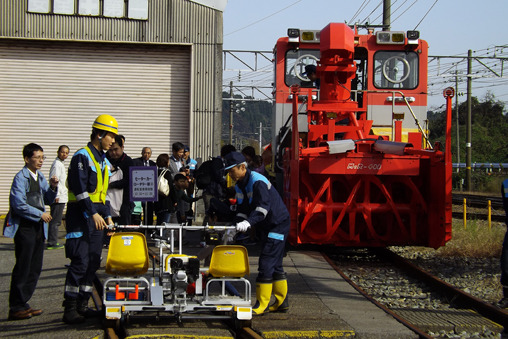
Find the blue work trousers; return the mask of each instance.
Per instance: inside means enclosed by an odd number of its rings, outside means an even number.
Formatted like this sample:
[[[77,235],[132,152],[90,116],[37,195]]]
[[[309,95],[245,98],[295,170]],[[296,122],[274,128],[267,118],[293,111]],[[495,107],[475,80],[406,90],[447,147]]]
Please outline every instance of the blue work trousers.
[[[258,262],[258,275],[256,281],[259,282],[268,282],[272,281],[274,275],[284,275],[283,260],[285,248],[285,245],[289,231],[289,225],[290,221],[289,218],[277,226],[269,231],[263,230],[261,246],[262,250]],[[275,239],[279,235],[283,236],[283,239]],[[275,237],[270,235],[275,233]]]
[[[92,218],[87,219],[89,232],[81,237],[67,239],[65,246],[66,257],[71,260],[66,277],[64,299],[75,299],[79,297],[88,301],[93,289],[93,281],[95,278],[95,274],[100,265],[103,243],[104,231],[95,229],[95,225]]]

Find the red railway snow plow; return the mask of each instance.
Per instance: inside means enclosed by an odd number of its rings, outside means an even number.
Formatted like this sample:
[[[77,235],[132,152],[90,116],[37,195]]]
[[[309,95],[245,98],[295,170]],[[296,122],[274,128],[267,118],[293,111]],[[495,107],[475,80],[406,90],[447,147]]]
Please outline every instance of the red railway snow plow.
[[[291,104],[291,114],[282,130],[286,132],[286,141],[280,132],[276,141],[289,147],[278,146],[283,180],[283,194],[291,216],[290,244],[329,244],[337,246],[370,247],[397,245],[413,245],[437,248],[444,245],[451,237],[451,153],[449,149],[450,134],[446,140],[447,150],[441,150],[439,145],[432,145],[420,123],[422,109],[413,111],[408,101],[425,106],[427,101],[421,97],[426,89],[426,43],[420,40],[416,46],[408,45],[408,38],[404,37],[404,44],[385,45],[374,42],[379,38],[371,32],[363,37],[344,24],[330,24],[320,32],[320,39],[313,47],[319,46],[319,58],[316,62],[317,84],[306,88],[298,84],[277,81],[276,103]],[[420,74],[417,83],[403,82],[411,78],[411,71]],[[297,68],[303,68],[302,59],[293,66],[298,77]],[[381,63],[374,59],[383,52],[387,53]],[[389,112],[390,121],[386,123],[387,108]],[[287,50],[296,49],[289,42]],[[278,56],[282,45],[277,44]],[[359,73],[362,78],[359,88]]]

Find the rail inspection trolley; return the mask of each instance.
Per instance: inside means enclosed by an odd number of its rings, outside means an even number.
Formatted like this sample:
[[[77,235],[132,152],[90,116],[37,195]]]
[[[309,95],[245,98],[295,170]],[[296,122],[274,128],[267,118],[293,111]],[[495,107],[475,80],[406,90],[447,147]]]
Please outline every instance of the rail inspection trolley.
[[[236,327],[242,327],[250,323],[252,318],[251,295],[251,283],[244,277],[250,275],[247,248],[237,245],[218,245],[213,248],[209,267],[200,268],[200,259],[196,256],[182,254],[182,230],[204,230],[208,232],[224,232],[230,229],[235,229],[235,226],[185,226],[177,224],[164,224],[156,226],[129,226],[131,225],[115,226],[116,230],[128,230],[112,234],[105,269],[106,273],[113,276],[105,281],[103,291],[103,301],[106,319],[125,322],[132,318],[163,317],[173,318],[180,322],[186,319],[197,319],[210,320],[214,319],[233,320]],[[158,266],[154,255],[151,269],[149,267],[149,258],[147,242],[144,234],[135,230],[142,231],[144,228],[153,230],[151,236],[159,250]],[[243,286],[243,296],[232,296],[227,294],[227,284],[232,285]],[[177,235],[179,240],[175,250],[175,240]]]

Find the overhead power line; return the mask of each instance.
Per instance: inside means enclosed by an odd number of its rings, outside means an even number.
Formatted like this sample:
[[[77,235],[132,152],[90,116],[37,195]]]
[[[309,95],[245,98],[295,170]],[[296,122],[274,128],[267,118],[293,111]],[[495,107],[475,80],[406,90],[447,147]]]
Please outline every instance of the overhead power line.
[[[383,3],[383,1],[380,1],[376,7],[365,17],[365,19],[361,21],[361,24],[363,24],[367,22],[371,14],[372,15]]]
[[[359,8],[353,16],[348,22],[348,24],[352,24],[353,22],[353,20],[355,20],[357,16],[361,13],[362,10],[363,12],[364,5],[367,1],[367,5],[370,1],[371,0],[368,0],[368,3],[367,0],[364,0],[362,4],[361,4]]]
[[[486,90],[490,90],[500,100],[506,103],[506,94],[508,86],[508,46],[500,45],[480,49],[472,55],[473,64],[470,70],[470,75],[473,79],[472,86],[472,93],[478,97],[482,97]],[[273,78],[273,64],[267,57],[259,59],[264,62],[256,66],[245,66],[245,63],[254,63],[252,54],[261,52],[249,51],[235,51],[236,56],[243,60],[244,69],[224,70],[223,85],[227,87],[230,81],[234,81],[234,89],[240,89],[251,92],[247,95],[265,100],[272,98],[271,94]],[[445,56],[429,56],[428,71],[428,94],[429,98],[441,97],[443,88],[451,86],[462,88],[458,91],[464,92],[467,75],[467,55],[458,54]],[[224,53],[225,57],[229,58],[231,53]],[[263,53],[268,54],[268,50]]]
[[[394,11],[390,13],[393,14],[405,4],[408,0],[403,0],[405,1],[396,8],[395,7]],[[383,11],[381,11],[381,13],[371,22],[376,22],[377,20],[383,16]],[[396,4],[398,0],[395,0],[394,2],[390,4],[389,10],[391,11],[391,8]]]
[[[401,14],[394,19],[392,20],[392,24],[411,8],[417,1],[418,3],[418,0],[415,0],[412,4],[407,7]]]
[[[224,35],[225,36],[227,36],[233,34],[251,26],[252,26],[269,18],[293,6],[302,1],[303,0],[298,0],[292,4],[289,5],[280,10],[273,13],[265,17],[251,23],[243,27],[231,32]]]
[[[422,22],[432,9],[439,0],[436,0],[434,3],[426,13],[420,21],[415,27],[414,29],[415,31],[420,24]]]

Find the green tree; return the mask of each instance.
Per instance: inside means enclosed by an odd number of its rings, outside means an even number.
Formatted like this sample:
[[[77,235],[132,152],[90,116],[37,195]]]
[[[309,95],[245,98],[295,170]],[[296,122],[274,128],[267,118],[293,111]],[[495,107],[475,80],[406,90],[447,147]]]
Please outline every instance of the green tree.
[[[508,117],[505,111],[505,106],[503,102],[497,100],[493,94],[488,92],[483,99],[483,101],[479,101],[476,97],[472,97],[472,124],[471,126],[472,138],[471,142],[472,146],[471,153],[473,162],[481,162],[504,163],[508,162],[507,136],[508,134]],[[436,112],[429,112],[428,116],[429,120],[430,138],[433,141],[439,141],[444,145],[445,141],[446,121],[445,110]],[[459,105],[459,127],[461,162],[465,162],[465,152],[467,109],[467,103],[464,102]],[[454,107],[452,114],[454,115],[452,121],[452,147],[453,161],[457,163],[457,138],[456,136],[457,130]]]
[[[233,106],[233,129],[234,139],[240,139],[244,146],[252,144],[257,145],[259,138],[259,126],[261,121],[264,128],[262,135],[263,136],[262,143],[265,144],[270,142],[271,132],[265,128],[271,125],[272,103],[265,101],[258,101],[249,96],[233,95],[234,100],[223,100],[222,130],[223,140],[228,140],[229,135],[230,111],[231,103]],[[229,92],[223,92],[222,98],[230,98]]]

